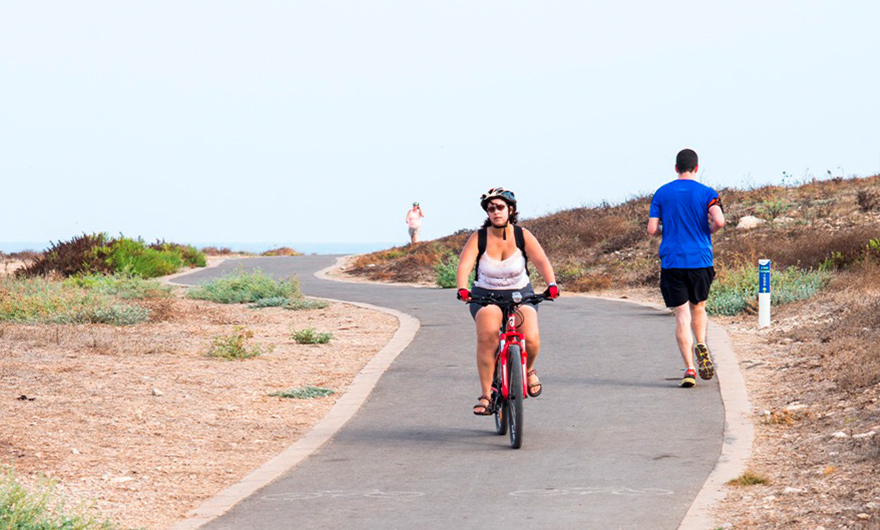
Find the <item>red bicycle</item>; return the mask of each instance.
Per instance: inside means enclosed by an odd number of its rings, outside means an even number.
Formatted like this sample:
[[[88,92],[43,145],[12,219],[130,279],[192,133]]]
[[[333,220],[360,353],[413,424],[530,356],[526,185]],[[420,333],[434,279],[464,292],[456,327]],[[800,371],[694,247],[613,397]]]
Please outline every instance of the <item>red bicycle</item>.
[[[545,294],[535,294],[525,297],[518,292],[514,292],[509,300],[491,295],[487,297],[471,297],[466,303],[489,304],[497,305],[502,311],[503,316],[499,336],[499,342],[496,354],[495,368],[490,406],[494,412],[496,432],[500,436],[509,433],[511,447],[517,449],[522,446],[524,418],[523,411],[523,402],[528,394],[527,389],[526,365],[527,355],[525,345],[526,337],[517,331],[516,324],[517,308],[524,303],[537,304],[546,300],[554,300]]]

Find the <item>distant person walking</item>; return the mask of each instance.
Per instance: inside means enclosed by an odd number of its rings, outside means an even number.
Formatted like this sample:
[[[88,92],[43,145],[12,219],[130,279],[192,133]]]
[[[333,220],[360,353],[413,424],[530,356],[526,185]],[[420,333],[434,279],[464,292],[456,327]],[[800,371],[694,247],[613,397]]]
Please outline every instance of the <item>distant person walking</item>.
[[[708,319],[705,306],[715,274],[711,235],[723,227],[725,222],[721,201],[717,192],[695,180],[698,169],[698,156],[692,149],[684,149],[677,154],[675,169],[679,178],[657,189],[652,198],[647,229],[649,235],[662,237],[659,252],[661,263],[660,287],[666,306],[673,309],[676,320],[676,339],[686,367],[685,374],[681,382],[682,388],[696,385],[696,370],[702,379],[708,380],[714,376],[715,370],[706,342]],[[694,360],[696,354],[697,370]]]
[[[414,202],[411,210],[409,210],[406,216],[406,222],[408,226],[409,233],[411,240],[411,244],[417,243],[420,232],[421,219],[425,216],[418,202]]]

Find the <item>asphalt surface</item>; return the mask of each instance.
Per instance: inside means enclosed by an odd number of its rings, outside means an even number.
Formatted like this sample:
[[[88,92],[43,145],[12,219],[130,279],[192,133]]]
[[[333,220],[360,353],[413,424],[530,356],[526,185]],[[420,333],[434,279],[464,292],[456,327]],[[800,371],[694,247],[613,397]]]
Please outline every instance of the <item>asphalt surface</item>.
[[[207,530],[246,529],[419,529],[475,528],[676,530],[716,463],[722,448],[724,413],[717,378],[687,390],[677,387],[682,371],[670,313],[627,303],[569,296],[540,306],[542,350],[536,365],[545,388],[541,397],[525,401],[524,445],[519,451],[509,448],[508,438],[495,435],[492,417],[478,417],[470,413],[479,391],[474,358],[475,332],[466,306],[456,301],[453,290],[332,282],[315,278],[313,273],[336,262],[333,256],[302,256],[235,260],[173,280],[177,283],[196,284],[240,268],[259,268],[278,279],[297,275],[306,295],[367,303],[395,309],[417,317],[422,325],[413,342],[399,355],[356,415],[327,443],[306,460],[202,528]]]

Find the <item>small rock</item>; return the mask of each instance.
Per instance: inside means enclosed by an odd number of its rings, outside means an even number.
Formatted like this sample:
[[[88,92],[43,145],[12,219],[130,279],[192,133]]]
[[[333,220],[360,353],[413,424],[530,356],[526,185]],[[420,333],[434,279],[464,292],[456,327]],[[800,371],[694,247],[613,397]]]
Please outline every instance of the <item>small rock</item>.
[[[790,217],[786,217],[782,216],[784,217],[778,217],[773,220],[774,224],[788,224],[796,221],[796,220]]]
[[[75,455],[79,455],[82,453],[76,448],[72,448],[71,452]]]
[[[162,391],[157,388],[152,388],[152,395],[155,396],[163,396],[164,394]]]
[[[803,491],[802,489],[791,487],[786,487],[784,491],[782,492],[785,494],[791,494],[802,493]]]
[[[739,221],[737,225],[737,229],[746,230],[754,229],[765,222],[764,220],[754,216],[743,216]]]
[[[857,440],[861,440],[869,438],[871,438],[876,435],[875,431],[868,431],[870,432],[859,434],[853,435],[852,439]]]
[[[764,497],[762,500],[766,502],[772,502],[776,500],[776,496],[772,495],[770,496]]]
[[[808,408],[808,406],[806,405],[795,402],[785,407],[785,409],[789,411],[793,411],[800,410]]]
[[[111,484],[112,483],[123,483],[135,480],[133,477],[124,476],[122,477],[117,477],[110,479]]]
[[[869,514],[865,513],[859,513],[861,514],[857,514],[857,518],[861,520],[867,520],[871,518],[871,517]]]
[[[870,510],[874,510],[880,507],[880,503],[875,502],[871,501],[872,502],[868,502],[865,506],[865,509]]]
[[[831,436],[835,438],[847,438],[848,436],[845,432],[840,431],[833,433]]]

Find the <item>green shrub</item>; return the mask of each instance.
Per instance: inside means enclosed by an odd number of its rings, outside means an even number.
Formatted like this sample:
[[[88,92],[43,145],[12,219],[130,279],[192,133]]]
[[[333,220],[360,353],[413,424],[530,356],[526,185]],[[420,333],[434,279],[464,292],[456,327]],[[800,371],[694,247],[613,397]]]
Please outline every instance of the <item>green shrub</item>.
[[[65,499],[57,490],[56,482],[43,476],[30,488],[19,483],[13,471],[7,468],[0,475],[0,528],[7,530],[118,530],[119,526],[108,519],[100,519],[89,513],[87,505],[81,505],[77,507],[68,507]]]
[[[122,236],[113,240],[105,232],[75,237],[67,242],[55,243],[30,265],[16,272],[17,276],[22,277],[44,276],[54,272],[66,276],[102,273],[120,273],[148,278],[157,277],[173,273],[184,265],[204,267],[206,263],[205,256],[194,247],[162,242],[147,246],[141,238],[133,239]]]
[[[436,284],[442,288],[452,288],[457,287],[457,271],[460,259],[458,255],[450,252],[444,255],[434,267]],[[474,279],[474,272],[472,270],[468,280],[468,285],[472,286]]]
[[[707,304],[707,312],[711,315],[735,315],[756,304],[758,292],[758,272],[757,267],[748,266],[724,271],[713,285]],[[773,272],[771,280],[771,304],[779,305],[810,298],[825,286],[830,279],[830,273],[824,270],[807,270],[790,267],[783,270]]]
[[[162,298],[167,298],[171,296],[171,287],[163,284],[156,280],[150,280],[135,276],[120,274],[107,275],[101,274],[92,274],[70,277],[65,280],[64,284],[81,287],[104,294],[116,296],[123,299],[135,299],[142,300]]]
[[[290,298],[279,296],[264,298],[258,300],[254,303],[250,305],[251,308],[256,309],[272,307],[287,307],[291,303]]]
[[[329,304],[326,300],[299,298],[289,302],[290,303],[284,307],[290,310],[302,310],[323,309],[329,306]]]
[[[292,335],[295,341],[299,344],[327,344],[333,337],[331,333],[316,332],[316,329],[311,328],[300,330],[294,330]]]
[[[146,246],[143,240],[120,237],[107,246],[96,249],[96,255],[103,256],[113,271],[148,278],[158,277],[174,273],[184,265],[183,259],[177,252],[168,250],[159,250]]]
[[[117,325],[131,325],[149,320],[149,310],[142,307],[121,302],[113,296],[78,286],[38,277],[21,279],[7,278],[0,279],[0,320],[25,323],[61,323],[66,324],[89,323],[103,323]]]
[[[220,336],[214,338],[206,353],[207,356],[218,357],[228,360],[242,360],[255,357],[268,352],[270,352],[275,348],[271,347],[265,349],[258,344],[249,344],[254,336],[253,332],[241,326],[236,326],[232,334]]]
[[[286,398],[301,399],[310,399],[324,397],[335,393],[335,391],[325,388],[310,386],[305,386],[284,391],[269,393],[270,396]]]
[[[200,251],[192,245],[184,245],[166,242],[162,240],[149,245],[151,249],[163,252],[175,253],[179,255],[184,264],[190,267],[205,267],[207,263],[205,253]]]
[[[240,269],[231,274],[190,289],[186,295],[191,298],[207,300],[220,303],[254,303],[264,299],[275,298],[286,298],[291,300],[302,297],[297,278],[284,281],[275,280],[258,269],[248,273]]]

